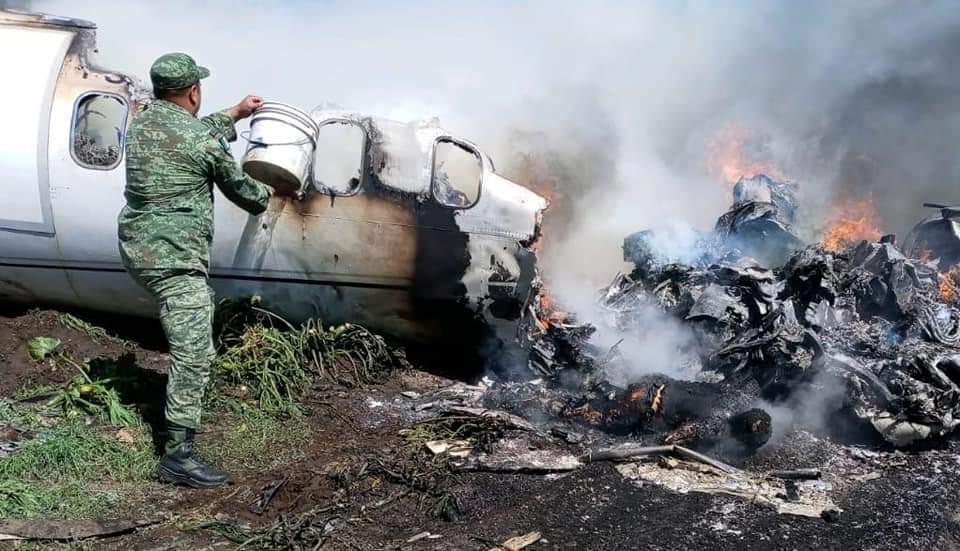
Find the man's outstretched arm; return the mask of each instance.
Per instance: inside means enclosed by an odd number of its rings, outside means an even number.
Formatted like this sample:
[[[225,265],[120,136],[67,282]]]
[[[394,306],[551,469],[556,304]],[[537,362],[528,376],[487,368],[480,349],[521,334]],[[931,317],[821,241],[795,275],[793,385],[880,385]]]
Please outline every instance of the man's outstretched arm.
[[[251,214],[258,215],[264,212],[268,205],[273,189],[244,173],[233,159],[228,147],[221,144],[218,140],[210,139],[205,147],[204,158],[205,169],[217,186],[230,201]]]
[[[274,190],[270,187],[243,173],[234,160],[228,146],[216,138],[207,143],[205,155],[205,163],[209,174],[218,187],[229,200],[251,214],[258,215],[265,211]],[[202,121],[213,130],[217,137],[229,142],[236,139],[235,122],[248,117],[263,104],[263,100],[258,96],[248,95],[236,105],[228,109],[204,117]]]
[[[201,118],[201,122],[208,126],[216,133],[218,138],[221,137],[225,139],[229,142],[235,141],[237,137],[235,123],[243,119],[248,117],[263,104],[263,99],[255,95],[248,95],[237,104],[227,109],[213,113]]]

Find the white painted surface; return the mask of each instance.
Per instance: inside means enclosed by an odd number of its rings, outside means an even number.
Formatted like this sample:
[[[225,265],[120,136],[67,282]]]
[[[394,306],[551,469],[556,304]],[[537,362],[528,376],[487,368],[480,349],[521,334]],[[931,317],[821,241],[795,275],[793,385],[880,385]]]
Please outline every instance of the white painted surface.
[[[533,236],[539,212],[546,208],[547,202],[543,197],[493,172],[489,161],[485,159],[481,198],[473,208],[457,210],[455,215],[458,228],[466,233],[491,235],[519,240],[528,240]]]
[[[0,120],[4,130],[0,134],[0,169],[4,177],[0,180],[0,227],[25,227],[31,225],[43,226],[50,221],[44,218],[44,197],[47,193],[46,183],[41,176],[42,166],[40,162],[46,151],[41,151],[47,132],[47,120],[54,87],[67,48],[72,37],[71,33],[57,30],[17,28],[0,28],[0,74],[4,75],[5,86],[0,86]]]

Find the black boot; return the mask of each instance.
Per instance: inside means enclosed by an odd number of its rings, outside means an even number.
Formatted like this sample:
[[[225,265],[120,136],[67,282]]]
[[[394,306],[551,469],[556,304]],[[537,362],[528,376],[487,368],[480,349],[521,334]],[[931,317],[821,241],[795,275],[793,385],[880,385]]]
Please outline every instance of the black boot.
[[[179,426],[169,425],[165,453],[159,464],[158,472],[160,480],[202,489],[219,487],[227,484],[231,481],[229,475],[214,468],[202,462],[194,456],[193,447],[194,430]]]

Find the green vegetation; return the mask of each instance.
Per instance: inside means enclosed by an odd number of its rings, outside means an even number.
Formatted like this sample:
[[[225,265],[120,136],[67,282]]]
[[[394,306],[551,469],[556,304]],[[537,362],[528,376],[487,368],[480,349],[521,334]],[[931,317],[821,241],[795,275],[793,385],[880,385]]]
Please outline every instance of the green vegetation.
[[[11,398],[0,398],[0,429],[13,428],[22,436],[14,452],[0,459],[0,518],[109,518],[124,515],[124,506],[147,491],[155,491],[162,486],[152,486],[157,460],[153,442],[141,417],[153,402],[162,402],[162,376],[144,371],[131,360],[100,358],[80,363],[69,356],[57,338],[37,337],[28,344],[32,359],[77,372],[67,383],[23,386]],[[369,384],[395,368],[408,365],[402,353],[389,347],[380,337],[359,326],[349,324],[325,328],[315,321],[298,328],[256,306],[255,301],[234,304],[218,312],[220,353],[213,367],[214,380],[209,388],[210,407],[197,443],[201,454],[221,467],[237,473],[277,468],[305,457],[312,434],[302,407],[302,397],[315,382],[323,380],[350,386]],[[313,536],[319,517],[298,519],[299,526],[277,526],[243,536],[247,548],[259,548],[281,538]],[[59,323],[94,340],[111,338],[106,331],[67,313],[60,315]]]
[[[358,325],[348,323],[325,330],[317,321],[309,320],[295,336],[303,362],[316,374],[347,386],[358,386],[371,383],[382,377],[384,373],[395,368],[410,367],[403,352],[389,347],[383,338]]]
[[[34,437],[21,442],[21,447],[16,452],[0,461],[0,518],[50,517],[65,518],[93,518],[110,515],[112,508],[118,505],[126,494],[138,489],[139,484],[151,478],[156,462],[149,437],[143,429],[128,429],[131,443],[121,443],[114,434],[99,432],[96,427],[77,421],[66,421],[62,425],[49,429],[37,428]],[[23,420],[30,416],[20,413],[11,415],[11,408],[8,404],[5,417]]]
[[[225,349],[249,328],[257,325],[273,327],[279,324],[284,328],[292,328],[287,321],[271,312],[260,307],[261,300],[259,296],[254,295],[245,299],[225,299],[220,301],[216,308],[214,318],[214,331],[218,348]]]
[[[60,340],[56,338],[43,336],[39,336],[32,339],[28,346],[29,355],[36,361],[42,361],[55,352],[61,344]]]
[[[94,325],[71,314],[67,313],[61,313],[58,318],[61,325],[67,328],[77,331],[86,335],[95,342],[102,340],[106,340],[111,338],[104,328]]]
[[[59,386],[51,384],[38,384],[34,385],[24,385],[15,390],[12,399],[19,402],[24,402],[33,401],[40,398],[51,396],[57,392]],[[2,415],[0,415],[0,422],[2,422]]]
[[[30,342],[29,351],[32,358],[37,361],[48,359],[53,362],[73,368],[78,374],[75,378],[59,388],[51,386],[27,388],[18,393],[22,399],[34,399],[49,396],[49,400],[45,403],[45,408],[60,408],[66,417],[73,418],[82,414],[99,416],[112,425],[124,427],[132,426],[138,423],[136,415],[130,408],[122,403],[116,385],[125,382],[124,378],[118,376],[116,365],[104,371],[115,376],[106,376],[94,379],[90,374],[89,364],[80,365],[64,353],[55,351],[61,346],[58,339],[47,337],[36,337]]]
[[[99,549],[96,543],[83,541],[69,542],[43,542],[21,541],[17,541],[13,543],[12,549],[19,551],[49,551],[53,549],[64,551],[83,551]]]
[[[303,458],[312,434],[303,415],[292,415],[282,418],[259,410],[243,402],[228,398],[220,403],[220,407],[205,424],[210,430],[198,435],[199,446],[205,458],[228,470],[265,470]]]
[[[107,386],[113,382],[109,379],[91,380],[84,372],[83,377],[76,378],[64,387],[55,391],[52,398],[45,404],[46,408],[60,407],[68,418],[76,417],[81,414],[98,415],[110,424],[115,426],[124,427],[132,426],[138,423],[136,415],[129,407],[121,403],[117,389]]]
[[[251,398],[263,412],[285,414],[296,414],[300,412],[299,400],[306,389],[316,378],[330,380],[346,386],[358,386],[371,383],[393,369],[409,365],[403,353],[388,346],[383,338],[358,325],[346,324],[325,329],[318,322],[310,321],[297,329],[279,317],[256,309],[256,322],[241,332],[226,326],[220,338],[223,349],[214,366],[216,376],[240,392],[235,398]],[[231,319],[250,319],[249,315],[245,316],[235,312]]]
[[[117,386],[125,381],[119,377],[92,377],[90,365],[77,363],[60,349],[61,341],[51,337],[35,337],[28,345],[29,354],[36,362],[47,361],[76,371],[77,375],[65,384],[22,387],[15,394],[15,400],[0,399],[0,428],[9,427],[19,432],[20,439],[14,452],[0,459],[0,518],[98,518],[116,516],[115,508],[133,493],[141,491],[143,482],[151,479],[156,465],[152,440],[134,410],[122,402]],[[123,428],[119,431],[106,425]]]
[[[65,422],[64,424],[25,442],[19,451],[0,463],[0,478],[18,478],[24,480],[34,479],[53,482],[76,478],[87,479],[98,478],[109,478],[115,480],[128,480],[141,479],[147,468],[153,463],[150,450],[141,444],[149,444],[149,437],[144,429],[126,429],[132,437],[134,447],[120,442],[114,434],[100,432],[94,427],[81,422]]]
[[[240,334],[217,359],[214,371],[222,381],[237,388],[242,394],[245,389],[249,389],[259,408],[266,412],[291,414],[299,411],[298,399],[311,380],[310,374],[301,364],[295,342],[289,335],[275,328],[256,324]]]
[[[32,409],[10,399],[0,398],[0,426],[7,426],[23,430],[28,428],[40,425],[40,416]]]

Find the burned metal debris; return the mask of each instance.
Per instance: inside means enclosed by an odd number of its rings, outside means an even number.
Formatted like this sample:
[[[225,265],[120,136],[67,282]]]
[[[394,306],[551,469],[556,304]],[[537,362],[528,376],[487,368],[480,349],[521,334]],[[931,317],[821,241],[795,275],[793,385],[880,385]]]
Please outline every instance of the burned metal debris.
[[[782,263],[786,254],[802,245],[794,229],[797,204],[794,184],[775,181],[762,174],[753,178],[740,180],[733,188],[733,204],[730,210],[718,219],[715,229],[715,238],[724,243],[727,247],[739,249],[743,254],[757,259],[765,263],[776,264]]]
[[[960,206],[951,206],[934,203],[924,203],[923,207],[938,209],[938,214],[928,217],[915,226],[912,231],[908,234],[904,244],[904,249],[910,257],[921,258],[928,258],[937,262],[939,268],[944,271],[960,263],[960,227],[957,222],[960,217]]]
[[[673,241],[662,234],[662,230],[644,230],[627,236],[623,242],[624,259],[634,264],[636,273],[645,276],[652,272],[660,272],[665,267],[681,262],[697,265],[716,261],[725,257],[732,259],[749,257],[764,265],[782,265],[792,252],[802,247],[803,243],[795,229],[797,206],[794,184],[779,182],[762,175],[740,180],[733,188],[733,203],[729,210],[719,217],[712,232],[700,236],[684,253],[682,258],[677,256],[677,251],[661,246],[663,241]]]
[[[818,245],[801,246],[792,229],[796,207],[790,186],[761,176],[736,184],[733,208],[719,219],[715,232],[701,240],[715,245],[712,249],[703,245],[690,262],[679,262],[658,250],[651,231],[632,235],[624,241],[624,257],[636,266],[631,274],[620,274],[600,294],[599,303],[613,314],[615,327],[624,332],[642,331],[650,308],[684,323],[697,337],[696,357],[705,373],[720,374],[719,388],[733,387],[751,395],[745,380],[756,384],[754,397],[773,402],[797,400],[799,396],[821,395],[817,406],[831,414],[852,417],[895,446],[904,446],[951,433],[960,421],[960,311],[941,299],[942,267],[934,261],[907,258],[888,236],[877,243],[863,242],[843,252],[831,252]],[[601,405],[599,422],[621,430],[624,411],[649,427],[650,407],[641,412],[614,401]],[[585,346],[583,338],[569,343],[570,328],[563,334],[545,332],[555,348]],[[712,389],[703,396],[717,397],[725,393]],[[712,408],[718,400],[699,398]],[[745,251],[767,259],[763,264]],[[609,412],[621,412],[613,422]]]

